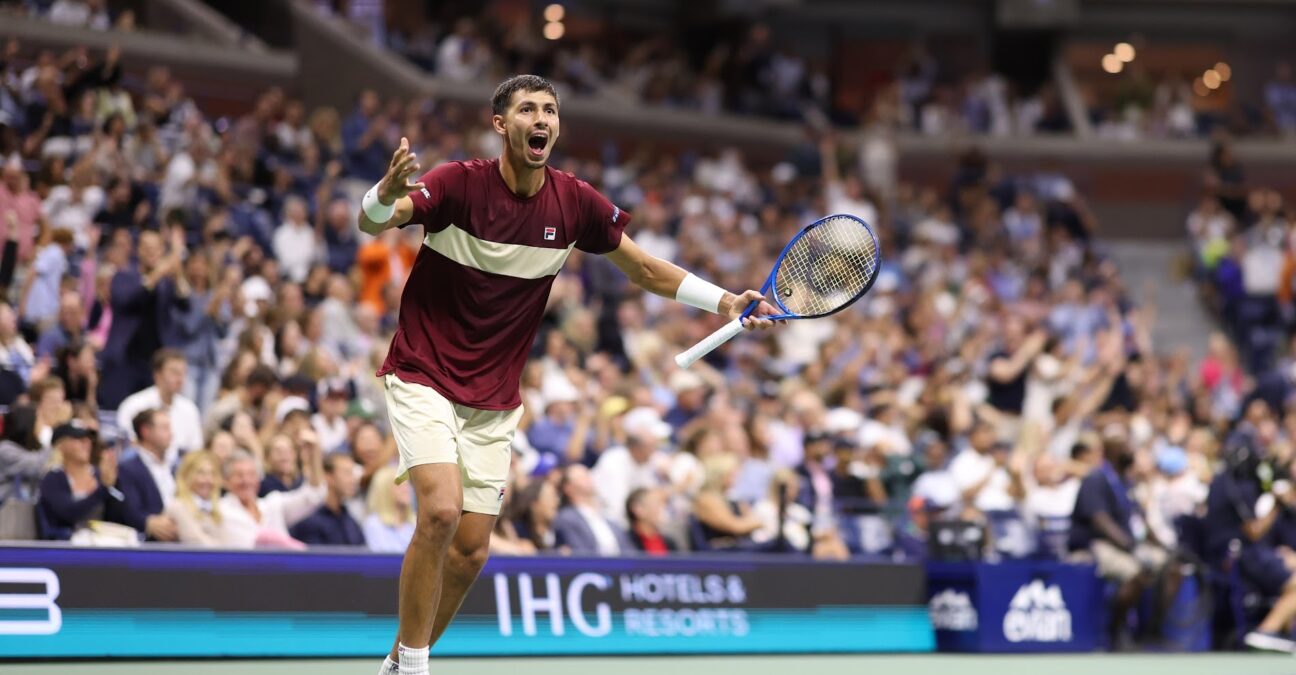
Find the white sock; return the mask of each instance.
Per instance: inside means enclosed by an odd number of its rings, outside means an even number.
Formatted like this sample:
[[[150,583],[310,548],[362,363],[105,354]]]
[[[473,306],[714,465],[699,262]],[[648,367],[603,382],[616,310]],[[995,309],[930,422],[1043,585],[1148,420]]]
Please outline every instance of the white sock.
[[[400,675],[428,675],[428,655],[429,651],[428,647],[417,649],[408,648],[402,644],[398,646],[399,666],[399,671]]]
[[[390,655],[386,655],[379,675],[399,675],[399,664],[391,659]]]

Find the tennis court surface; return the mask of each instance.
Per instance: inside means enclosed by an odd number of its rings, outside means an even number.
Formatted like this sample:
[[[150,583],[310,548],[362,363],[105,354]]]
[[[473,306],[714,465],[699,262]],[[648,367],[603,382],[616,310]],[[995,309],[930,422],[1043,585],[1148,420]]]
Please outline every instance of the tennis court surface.
[[[711,675],[787,675],[809,668],[817,675],[1289,675],[1296,673],[1296,657],[1242,654],[1163,655],[1141,654],[1135,655],[987,656],[933,655],[915,656],[755,656],[568,658],[433,659],[431,672],[471,675],[593,675]],[[192,675],[370,675],[377,671],[378,659],[357,660],[209,661],[169,662],[71,663],[0,666],[7,675],[156,675],[181,672]]]

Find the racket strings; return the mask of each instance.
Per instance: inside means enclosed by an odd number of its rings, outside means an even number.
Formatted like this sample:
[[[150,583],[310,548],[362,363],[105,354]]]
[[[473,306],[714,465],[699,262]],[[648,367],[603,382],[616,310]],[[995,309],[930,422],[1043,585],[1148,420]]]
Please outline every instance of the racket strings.
[[[800,237],[787,251],[775,276],[774,290],[780,302],[791,312],[804,317],[829,314],[850,303],[869,286],[878,266],[877,242],[869,229],[853,218],[839,217],[826,220]]]

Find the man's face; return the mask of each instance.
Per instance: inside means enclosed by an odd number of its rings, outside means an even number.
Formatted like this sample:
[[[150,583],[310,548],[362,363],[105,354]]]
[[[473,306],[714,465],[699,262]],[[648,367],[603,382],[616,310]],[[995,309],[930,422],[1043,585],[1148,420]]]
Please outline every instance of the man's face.
[[[528,168],[537,169],[545,166],[559,135],[559,113],[557,100],[549,93],[541,91],[519,91],[514,93],[508,109],[501,115],[493,116],[495,130],[503,135],[507,154],[522,161]]]
[[[241,501],[245,503],[255,501],[259,484],[255,462],[249,459],[236,462],[229,470],[226,480],[226,486],[229,492],[233,494]]]
[[[171,445],[172,437],[171,421],[168,414],[164,412],[157,412],[152,418],[151,424],[144,426],[142,430],[146,436],[140,440],[155,450],[164,450]]]
[[[158,264],[163,252],[163,246],[161,238],[156,232],[147,231],[140,234],[137,250],[140,266],[146,270],[150,271]]]
[[[180,359],[168,359],[155,375],[155,383],[161,392],[172,395],[180,391],[183,386],[187,373],[187,363]]]
[[[356,494],[358,489],[358,478],[355,472],[355,464],[349,457],[339,456],[334,461],[333,470],[328,476],[328,482],[330,491],[342,500],[352,499]]]
[[[82,324],[83,311],[80,296],[72,293],[68,293],[63,296],[60,301],[59,316],[59,321],[64,330],[71,332],[78,332]]]

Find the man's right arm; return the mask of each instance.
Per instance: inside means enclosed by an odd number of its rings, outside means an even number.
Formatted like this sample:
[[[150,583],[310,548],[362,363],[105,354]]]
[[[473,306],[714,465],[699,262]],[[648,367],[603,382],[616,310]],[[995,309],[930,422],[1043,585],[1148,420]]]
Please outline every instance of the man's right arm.
[[[416,155],[409,150],[408,138],[402,138],[399,146],[393,155],[387,172],[381,180],[365,194],[358,220],[359,229],[367,234],[376,235],[388,229],[401,226],[409,222],[413,214],[413,200],[408,196],[411,191],[420,187],[420,183],[412,179],[421,171]]]

